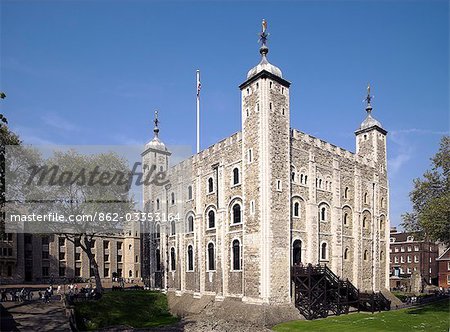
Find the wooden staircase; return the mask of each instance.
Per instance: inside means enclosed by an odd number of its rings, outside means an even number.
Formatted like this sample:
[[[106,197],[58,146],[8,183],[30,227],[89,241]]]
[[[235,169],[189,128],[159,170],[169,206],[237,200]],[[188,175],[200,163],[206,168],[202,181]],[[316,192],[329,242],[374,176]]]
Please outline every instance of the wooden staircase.
[[[351,308],[355,311],[367,311],[372,312],[384,310],[390,310],[390,301],[381,293],[370,292],[372,293],[361,292],[347,279],[344,280],[335,275],[326,265],[322,266],[320,265],[314,266],[310,264],[307,266],[293,266],[291,272],[292,280],[294,284],[295,305],[307,320],[326,317],[331,313],[337,315],[350,313]]]

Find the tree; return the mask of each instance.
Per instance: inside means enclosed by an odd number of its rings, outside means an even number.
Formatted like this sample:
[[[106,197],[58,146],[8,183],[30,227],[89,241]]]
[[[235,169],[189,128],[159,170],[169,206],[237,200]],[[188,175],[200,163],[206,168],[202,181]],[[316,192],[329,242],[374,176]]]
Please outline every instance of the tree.
[[[413,211],[402,215],[403,220],[402,227],[409,232],[417,232],[423,236],[433,241],[440,241],[450,246],[450,136],[444,136],[441,140],[439,150],[432,159],[432,169],[425,172],[422,179],[414,179],[414,188],[410,193],[410,197],[412,204]]]
[[[119,233],[123,231],[126,214],[133,211],[134,204],[129,194],[129,178],[131,174],[127,162],[114,153],[86,154],[81,154],[73,150],[67,151],[55,151],[52,156],[28,168],[28,175],[21,178],[23,190],[26,194],[24,205],[28,216],[32,214],[43,216],[60,215],[62,219],[42,220],[26,225],[27,232],[55,234],[64,237],[75,245],[80,247],[88,256],[95,280],[97,290],[100,294],[103,290],[96,258],[92,250],[94,241],[99,238]]]

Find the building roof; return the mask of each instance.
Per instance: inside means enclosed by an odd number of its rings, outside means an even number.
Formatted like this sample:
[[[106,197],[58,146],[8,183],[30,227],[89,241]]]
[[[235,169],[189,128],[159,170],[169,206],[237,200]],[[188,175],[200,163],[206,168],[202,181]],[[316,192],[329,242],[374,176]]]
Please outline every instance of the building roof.
[[[448,248],[437,258],[436,259],[436,260],[443,261],[450,260],[450,247]]]

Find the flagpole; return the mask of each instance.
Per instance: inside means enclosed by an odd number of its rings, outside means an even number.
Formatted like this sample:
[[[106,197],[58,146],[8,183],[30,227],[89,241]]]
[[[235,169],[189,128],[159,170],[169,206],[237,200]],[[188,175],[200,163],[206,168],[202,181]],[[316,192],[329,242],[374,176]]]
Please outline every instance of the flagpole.
[[[196,103],[197,109],[197,153],[201,152],[200,151],[200,71],[198,70],[196,71],[197,83],[197,105]]]

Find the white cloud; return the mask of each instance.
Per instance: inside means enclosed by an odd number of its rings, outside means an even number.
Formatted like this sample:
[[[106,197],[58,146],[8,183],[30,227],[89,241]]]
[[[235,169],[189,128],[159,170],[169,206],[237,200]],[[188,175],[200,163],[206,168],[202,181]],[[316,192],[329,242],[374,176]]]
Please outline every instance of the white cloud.
[[[49,126],[62,131],[65,132],[70,132],[79,131],[79,128],[75,125],[55,114],[46,114],[41,118],[44,123]]]

